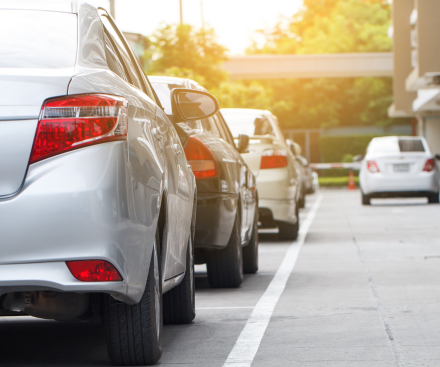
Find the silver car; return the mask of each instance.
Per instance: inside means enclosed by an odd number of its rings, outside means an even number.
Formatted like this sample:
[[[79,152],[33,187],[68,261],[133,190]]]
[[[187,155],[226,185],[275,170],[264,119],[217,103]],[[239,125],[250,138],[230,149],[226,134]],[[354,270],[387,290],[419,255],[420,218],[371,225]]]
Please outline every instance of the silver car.
[[[105,322],[107,331],[109,355],[112,362],[119,365],[153,364],[161,357],[162,323],[189,323],[195,318],[193,255],[192,242],[195,218],[195,178],[187,163],[179,137],[162,109],[136,57],[106,11],[78,1],[8,1],[0,0],[0,296],[0,315],[26,315],[63,321],[89,320],[93,323]],[[184,121],[208,117],[218,111],[218,102],[208,93],[181,89],[172,92],[173,111]]]

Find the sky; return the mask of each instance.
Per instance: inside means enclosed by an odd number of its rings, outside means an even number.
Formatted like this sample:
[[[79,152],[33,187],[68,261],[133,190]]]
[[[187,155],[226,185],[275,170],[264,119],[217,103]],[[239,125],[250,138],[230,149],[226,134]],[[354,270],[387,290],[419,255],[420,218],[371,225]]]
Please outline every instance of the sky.
[[[183,21],[198,27],[202,26],[201,5],[203,1],[203,16],[205,24],[214,28],[220,43],[230,49],[230,55],[237,55],[244,54],[246,48],[250,46],[254,39],[259,40],[255,32],[260,29],[272,28],[282,17],[287,18],[296,13],[302,4],[303,0],[183,0]],[[148,36],[163,23],[178,23],[180,18],[179,5],[179,0],[116,0],[116,22],[119,28],[123,31],[143,34]],[[101,6],[109,10],[108,0],[89,0],[92,4]]]

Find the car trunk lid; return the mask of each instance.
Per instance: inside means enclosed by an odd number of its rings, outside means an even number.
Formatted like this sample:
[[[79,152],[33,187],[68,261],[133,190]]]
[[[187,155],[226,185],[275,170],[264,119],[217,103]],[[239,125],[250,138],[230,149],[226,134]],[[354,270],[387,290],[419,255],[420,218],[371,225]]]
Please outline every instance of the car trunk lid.
[[[379,156],[374,159],[377,163],[380,171],[385,175],[413,174],[415,174],[423,171],[424,166],[426,162],[430,157],[425,153],[405,152],[401,152],[401,153],[386,155]]]

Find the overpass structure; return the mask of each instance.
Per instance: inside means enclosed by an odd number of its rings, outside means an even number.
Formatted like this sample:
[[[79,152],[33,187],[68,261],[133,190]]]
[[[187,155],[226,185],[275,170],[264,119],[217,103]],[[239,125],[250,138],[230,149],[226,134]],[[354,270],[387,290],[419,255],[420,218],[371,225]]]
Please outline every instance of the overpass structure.
[[[393,76],[393,53],[346,53],[344,54],[325,54],[303,55],[254,55],[233,57],[224,64],[224,68],[229,72],[231,79],[235,80],[254,79],[272,79],[295,78],[333,78],[356,77],[389,77]]]

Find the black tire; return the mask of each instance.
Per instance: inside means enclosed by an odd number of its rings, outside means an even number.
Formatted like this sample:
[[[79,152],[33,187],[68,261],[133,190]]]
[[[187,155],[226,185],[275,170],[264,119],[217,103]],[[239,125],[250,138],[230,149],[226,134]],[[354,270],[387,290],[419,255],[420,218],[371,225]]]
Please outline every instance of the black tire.
[[[306,198],[304,193],[302,193],[299,199],[297,204],[300,209],[305,208],[305,204]]]
[[[186,271],[183,279],[179,285],[166,292],[163,296],[163,312],[164,324],[187,324],[192,322],[195,317],[195,284],[194,261],[194,249],[192,235],[189,236],[186,264]]]
[[[258,246],[259,242],[258,233],[258,207],[256,210],[253,226],[253,230],[251,238],[247,246],[243,247],[243,272],[246,274],[255,274],[258,270]]]
[[[364,195],[362,192],[361,196],[362,194],[362,205],[370,205],[370,196],[368,195]]]
[[[132,366],[139,365],[153,365],[161,358],[162,352],[162,339],[163,327],[160,264],[158,256],[158,251],[154,248],[149,270],[147,284],[143,295],[139,303],[131,305],[116,301],[108,296],[105,303],[105,315],[108,353],[112,363],[116,365]]]
[[[428,203],[432,204],[433,203],[439,203],[439,193],[430,193],[427,198],[428,198]]]
[[[298,236],[299,228],[300,224],[300,220],[298,206],[297,204],[296,214],[297,218],[297,223],[293,224],[286,222],[281,221],[277,221],[278,229],[279,233],[278,234],[278,238],[281,240],[296,240]]]
[[[240,223],[239,214],[237,213],[230,239],[228,245],[223,249],[206,251],[207,259],[207,272],[209,285],[214,288],[235,288],[241,286],[243,279],[243,261],[240,228]]]

